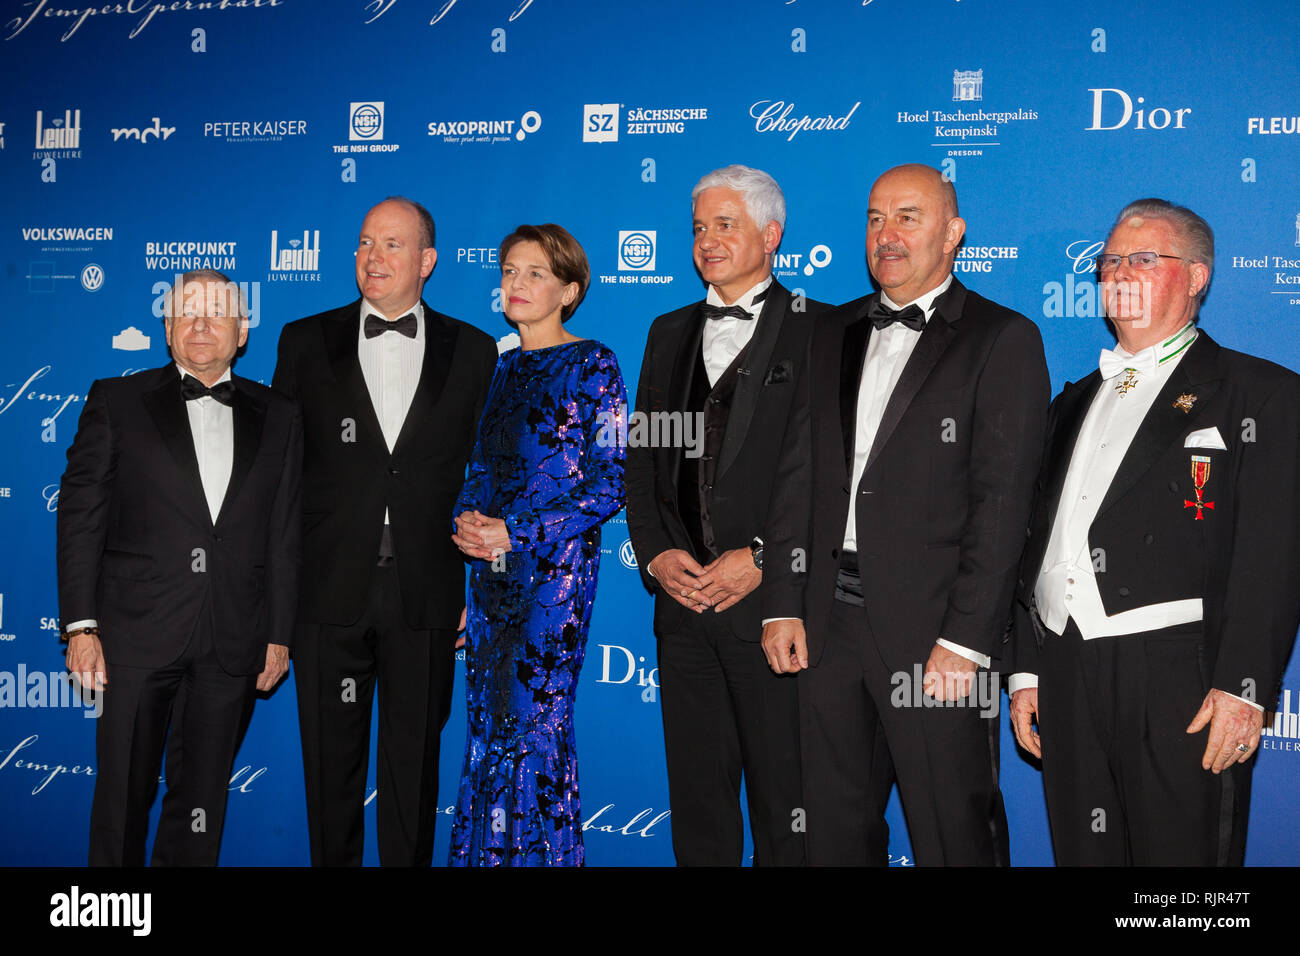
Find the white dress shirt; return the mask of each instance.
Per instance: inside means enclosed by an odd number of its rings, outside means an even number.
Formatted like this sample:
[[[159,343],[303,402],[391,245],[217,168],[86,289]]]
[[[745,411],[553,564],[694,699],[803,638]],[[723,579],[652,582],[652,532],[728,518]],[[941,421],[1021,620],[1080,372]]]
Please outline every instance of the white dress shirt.
[[[703,329],[702,344],[702,355],[710,386],[714,385],[751,339],[756,329],[763,302],[754,302],[754,298],[768,289],[774,279],[769,275],[732,303],[747,311],[754,319],[748,320],[730,316],[707,320]],[[722,299],[714,286],[710,285],[705,300],[707,304],[723,307],[727,305]]]
[[[1100,594],[1088,533],[1133,440],[1158,395],[1198,334],[1191,322],[1172,337],[1135,355],[1118,346],[1113,354],[1153,369],[1129,375],[1127,370],[1102,381],[1079,430],[1033,595],[1043,626],[1057,635],[1063,634],[1071,618],[1085,640],[1141,633],[1199,621],[1204,617],[1201,598],[1155,603],[1107,616]],[[1037,675],[1013,674],[1008,685],[1010,692],[1037,685]]]
[[[233,409],[209,396],[185,402],[187,415],[204,494],[212,522],[216,523],[229,483],[233,466],[234,436]],[[64,625],[67,632],[98,625],[96,619],[88,619]],[[231,381],[231,372],[228,367],[216,383]],[[177,364],[177,369],[182,379],[193,376]]]
[[[365,321],[369,313],[388,321],[371,303],[363,298],[358,335],[358,355],[365,382],[387,446],[391,454],[399,436],[420,379],[425,350],[426,326],[422,305],[418,300],[411,310],[416,318],[416,334],[413,339],[392,331],[370,338],[365,337]],[[384,520],[386,525],[391,522],[386,508]]]

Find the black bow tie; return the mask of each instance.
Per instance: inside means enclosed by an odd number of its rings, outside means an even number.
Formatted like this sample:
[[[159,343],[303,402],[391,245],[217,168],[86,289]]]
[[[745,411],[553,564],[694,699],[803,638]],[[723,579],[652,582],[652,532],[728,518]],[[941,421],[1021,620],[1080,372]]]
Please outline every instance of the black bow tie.
[[[367,339],[376,337],[388,331],[395,331],[409,338],[414,339],[417,333],[417,320],[414,313],[408,313],[393,321],[388,321],[373,313],[369,313],[366,317],[364,325],[364,334]]]
[[[706,302],[703,306],[704,314],[707,320],[719,319],[728,317],[732,317],[743,320],[751,321],[755,318],[751,313],[738,305],[724,306],[718,306]],[[751,299],[751,308],[757,306],[764,301],[771,286],[770,285]]]
[[[919,306],[912,304],[900,310],[892,309],[878,299],[871,307],[868,314],[877,330],[884,329],[896,322],[901,324],[914,331],[921,331],[925,324],[925,314]]]
[[[711,320],[732,317],[743,320],[752,321],[753,317],[748,311],[737,305],[721,306],[705,303],[703,308],[706,319]]]
[[[195,376],[182,376],[181,389],[184,400],[188,402],[207,396],[228,407],[233,405],[235,387],[231,381],[220,382],[210,387],[206,387]]]

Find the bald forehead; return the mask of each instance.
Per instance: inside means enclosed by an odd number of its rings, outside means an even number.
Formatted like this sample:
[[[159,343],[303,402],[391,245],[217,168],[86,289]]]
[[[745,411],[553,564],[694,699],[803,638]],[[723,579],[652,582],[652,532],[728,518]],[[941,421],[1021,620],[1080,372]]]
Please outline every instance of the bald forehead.
[[[952,218],[958,215],[955,188],[937,169],[920,164],[906,164],[889,169],[877,179],[871,189],[871,195],[875,196],[886,190],[916,192],[929,204],[937,206],[945,217]]]

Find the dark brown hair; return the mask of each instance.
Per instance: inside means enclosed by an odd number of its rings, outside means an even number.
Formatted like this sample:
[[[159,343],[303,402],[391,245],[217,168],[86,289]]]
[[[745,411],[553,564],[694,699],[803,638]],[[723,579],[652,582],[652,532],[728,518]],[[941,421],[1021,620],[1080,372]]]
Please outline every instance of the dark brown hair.
[[[587,258],[581,244],[563,227],[553,223],[538,225],[520,225],[500,243],[497,261],[503,265],[512,247],[521,242],[536,242],[546,255],[551,272],[564,284],[577,283],[580,291],[572,303],[562,307],[561,317],[564,322],[574,313],[584,297],[590,282],[590,270]]]

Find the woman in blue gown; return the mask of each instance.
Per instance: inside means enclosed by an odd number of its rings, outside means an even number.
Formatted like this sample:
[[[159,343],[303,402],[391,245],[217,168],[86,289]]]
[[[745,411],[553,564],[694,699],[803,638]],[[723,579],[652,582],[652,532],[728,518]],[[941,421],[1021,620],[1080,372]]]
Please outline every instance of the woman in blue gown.
[[[472,561],[466,628],[467,743],[450,849],[450,865],[582,865],[583,850],[573,718],[576,691],[595,594],[600,553],[600,524],[623,507],[625,449],[617,437],[626,433],[626,393],[614,352],[600,343],[572,335],[562,326],[584,296],[591,275],[583,249],[563,227],[521,225],[499,247],[502,299],[506,315],[518,328],[521,345],[500,356],[480,424],[465,486],[456,508],[454,541]]]

